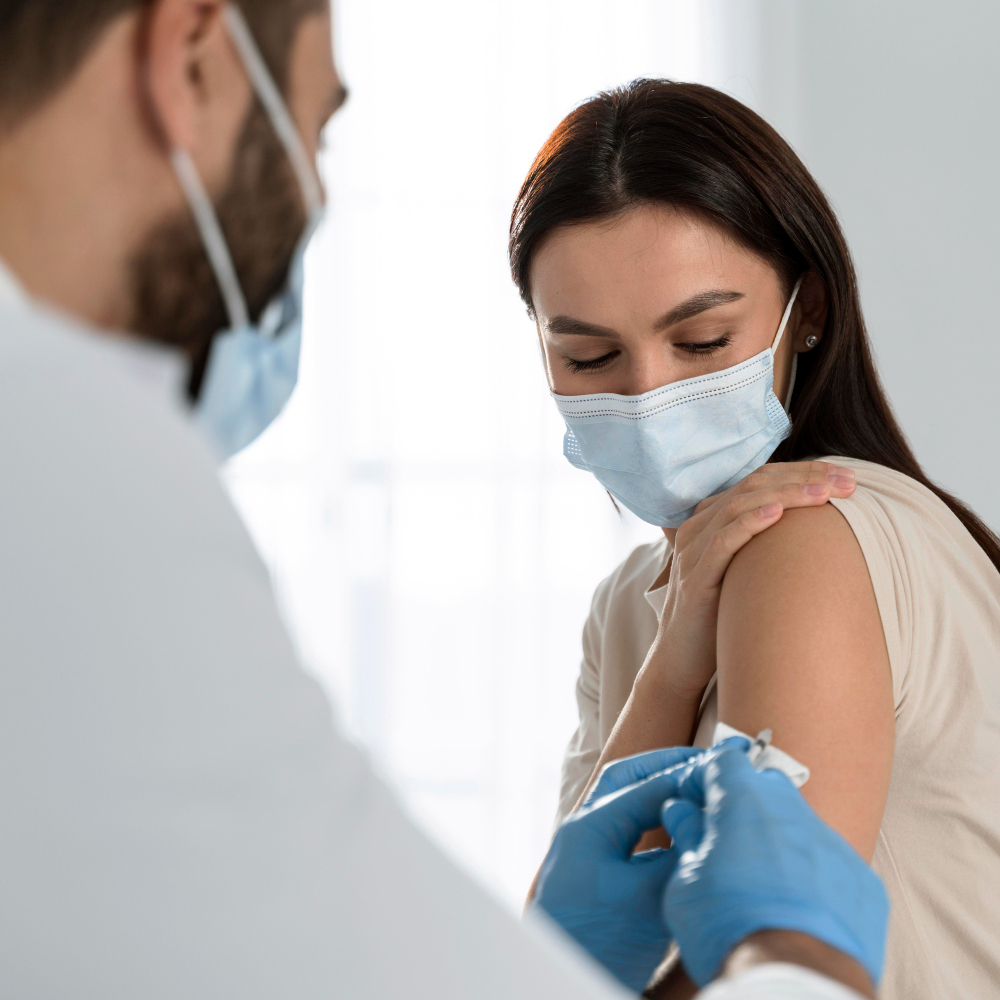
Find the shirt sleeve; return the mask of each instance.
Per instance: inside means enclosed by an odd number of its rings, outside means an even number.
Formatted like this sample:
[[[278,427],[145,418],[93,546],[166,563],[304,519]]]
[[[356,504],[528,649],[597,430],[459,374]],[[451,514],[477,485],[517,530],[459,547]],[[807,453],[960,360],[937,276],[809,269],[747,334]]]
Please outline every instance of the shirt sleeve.
[[[545,928],[525,927],[454,866],[415,828],[359,751],[339,735],[320,688],[300,670],[277,614],[266,573],[218,483],[211,456],[178,413],[151,404],[142,390],[103,363],[101,350],[63,343],[43,328],[13,346],[0,323],[0,433],[5,469],[0,481],[0,832],[0,960],[6,996],[122,1000],[275,1000],[503,998],[613,1000],[623,992],[565,940]]]
[[[603,748],[600,729],[600,681],[604,631],[614,576],[604,580],[596,590],[582,636],[582,658],[580,672],[576,686],[576,698],[578,709],[578,725],[568,745],[563,761],[560,795],[555,825],[556,829],[574,809],[599,759]]]
[[[901,550],[901,543],[907,533],[900,521],[906,517],[905,507],[897,510],[873,489],[860,482],[855,494],[848,500],[835,498],[830,501],[847,521],[855,535],[866,561],[883,628],[893,681],[894,703],[897,711],[902,701],[911,653],[909,622],[913,620],[910,606],[911,592],[906,559]]]
[[[810,970],[790,964],[775,963],[761,966],[735,977],[721,981],[698,994],[697,1000],[862,1000],[860,994]]]

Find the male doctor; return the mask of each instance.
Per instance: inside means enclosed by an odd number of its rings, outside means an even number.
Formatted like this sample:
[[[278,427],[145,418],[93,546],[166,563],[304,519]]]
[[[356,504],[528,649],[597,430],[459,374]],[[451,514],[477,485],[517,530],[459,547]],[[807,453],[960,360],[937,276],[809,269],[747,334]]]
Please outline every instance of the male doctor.
[[[299,670],[275,609],[265,572],[217,481],[217,460],[252,441],[288,401],[298,370],[302,251],[324,203],[314,164],[320,130],[345,97],[333,63],[327,0],[49,0],[0,0],[0,790],[0,992],[9,997],[140,998],[612,998],[640,990],[672,940],[694,979],[722,996],[847,997],[870,993],[880,971],[885,897],[866,865],[818,821],[782,775],[754,771],[739,743],[703,756],[672,749],[618,763],[606,771],[591,800],[557,835],[539,885],[535,917],[519,925],[452,867],[409,822],[358,751],[338,734],[319,688]],[[630,858],[641,831],[663,821],[677,840],[671,852]]]

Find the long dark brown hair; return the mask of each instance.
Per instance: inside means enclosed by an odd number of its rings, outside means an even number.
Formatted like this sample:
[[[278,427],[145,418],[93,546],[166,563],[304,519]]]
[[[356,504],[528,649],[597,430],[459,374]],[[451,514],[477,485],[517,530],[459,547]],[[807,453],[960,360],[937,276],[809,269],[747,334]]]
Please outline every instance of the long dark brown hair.
[[[513,277],[529,310],[533,309],[530,285],[531,259],[544,237],[559,225],[614,216],[644,203],[666,203],[702,216],[775,267],[789,294],[799,275],[815,271],[825,285],[829,307],[823,337],[818,348],[801,355],[791,408],[792,431],[773,456],[774,461],[794,461],[829,455],[866,460],[903,473],[931,490],[952,510],[999,570],[1000,540],[965,504],[927,479],[894,416],[875,367],[862,314],[855,270],[843,233],[824,194],[790,146],[762,118],[730,96],[701,85],[642,79],[590,99],[565,117],[537,156],[517,197],[511,220],[509,255]]]

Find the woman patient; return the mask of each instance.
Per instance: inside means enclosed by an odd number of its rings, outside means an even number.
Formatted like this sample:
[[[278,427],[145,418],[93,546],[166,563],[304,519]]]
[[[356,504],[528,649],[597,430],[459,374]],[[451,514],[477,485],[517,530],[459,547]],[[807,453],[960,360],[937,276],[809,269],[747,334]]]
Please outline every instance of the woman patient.
[[[895,421],[872,361],[849,251],[827,200],[792,149],[757,115],[722,93],[694,85],[641,80],[586,102],[565,119],[536,158],[514,208],[510,247],[513,276],[537,324],[551,391],[567,423],[566,456],[594,473],[620,503],[664,530],[664,540],[638,548],[598,589],[584,633],[584,656],[577,692],[581,720],[565,759],[560,818],[572,811],[596,771],[613,759],[666,744],[710,745],[717,720],[751,734],[770,727],[775,744],[811,768],[804,796],[875,868],[888,885],[893,910],[883,994],[888,1000],[1000,996],[1000,542],[970,510],[927,479]]]

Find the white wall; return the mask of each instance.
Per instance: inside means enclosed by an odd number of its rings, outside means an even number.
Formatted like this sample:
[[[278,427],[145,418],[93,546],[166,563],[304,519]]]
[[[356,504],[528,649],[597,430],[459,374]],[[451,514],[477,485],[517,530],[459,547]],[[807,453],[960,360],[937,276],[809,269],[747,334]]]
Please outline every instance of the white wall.
[[[759,0],[758,73],[759,109],[790,138],[831,199],[843,223],[860,272],[864,307],[883,378],[902,424],[929,475],[973,506],[996,529],[1000,528],[1000,466],[995,445],[1000,407],[1000,310],[997,303],[1000,215],[1000,5],[993,0],[895,0],[891,2]]]

